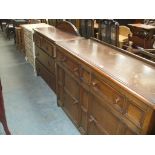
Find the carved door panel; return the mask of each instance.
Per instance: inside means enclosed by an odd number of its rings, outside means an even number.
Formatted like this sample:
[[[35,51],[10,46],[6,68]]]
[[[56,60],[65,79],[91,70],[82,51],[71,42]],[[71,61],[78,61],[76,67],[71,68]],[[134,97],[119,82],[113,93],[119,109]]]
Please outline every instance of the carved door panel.
[[[58,64],[57,67],[56,78],[57,76],[56,80],[57,78],[57,91],[56,89],[57,94],[58,104],[59,106],[63,106],[63,104],[64,98],[63,100],[64,92],[63,88],[64,86],[64,71]]]
[[[117,134],[118,132],[120,121],[105,105],[104,101],[100,100],[96,97],[94,95],[90,95],[89,106],[89,112],[88,129],[88,134],[111,134],[109,135]]]
[[[78,83],[68,74],[65,71],[64,82],[64,98],[63,107],[66,112],[72,120],[77,126],[79,125],[80,109],[79,101],[80,91],[80,87]]]
[[[89,94],[85,89],[81,87],[80,90],[80,110],[81,114],[80,119],[80,131],[84,134],[88,133],[87,132],[87,128],[88,116],[88,108]]]

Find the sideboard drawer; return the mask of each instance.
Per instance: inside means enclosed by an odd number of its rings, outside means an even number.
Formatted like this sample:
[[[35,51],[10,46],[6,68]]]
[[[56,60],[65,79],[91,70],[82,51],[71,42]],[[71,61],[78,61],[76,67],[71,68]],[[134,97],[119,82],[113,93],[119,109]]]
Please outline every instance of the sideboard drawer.
[[[50,75],[48,71],[45,69],[43,65],[38,62],[40,61],[36,61],[36,67],[38,76],[39,75],[45,80],[48,85],[50,84],[49,78],[50,80]]]
[[[118,111],[122,113],[124,113],[126,106],[125,100],[122,94],[121,94],[115,90],[110,86],[107,84],[102,80],[96,76],[94,75],[92,75],[91,83],[91,87],[94,92],[95,92],[97,96],[99,96],[105,100],[109,103]]]
[[[41,47],[49,56],[54,57],[55,57],[54,45],[51,44],[53,43],[50,43],[47,39],[43,38],[41,43]]]
[[[26,29],[24,29],[24,32],[26,36],[32,40],[33,38],[33,33],[30,31]]]
[[[36,54],[37,58],[42,64],[43,65],[49,70],[47,71],[54,73],[55,71],[55,60],[51,57],[50,57],[42,50],[36,47]]]
[[[37,58],[47,69],[49,66],[49,57],[46,53],[41,50],[42,49],[37,48],[36,53]]]
[[[68,70],[71,71],[74,75],[79,77],[79,72],[80,68],[79,70],[79,65],[76,61],[72,59],[68,56],[57,50],[57,61],[60,62],[63,67]]]

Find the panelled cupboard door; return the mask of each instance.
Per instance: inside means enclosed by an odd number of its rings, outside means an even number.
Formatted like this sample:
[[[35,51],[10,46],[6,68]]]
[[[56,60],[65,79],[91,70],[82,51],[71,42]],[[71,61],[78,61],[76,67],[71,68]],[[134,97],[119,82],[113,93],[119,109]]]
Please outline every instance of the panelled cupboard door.
[[[95,134],[102,135],[100,134],[117,135],[134,135],[139,133],[140,131],[137,129],[134,131],[124,123],[122,121],[120,116],[118,119],[118,117],[114,115],[112,111],[103,103],[107,101],[104,101],[95,96],[96,95],[91,94],[89,100],[89,105],[88,110],[89,108],[88,125],[88,134],[91,135]]]
[[[89,100],[89,95],[88,91],[86,91],[82,86],[80,89],[80,123],[79,128],[82,134],[86,134],[87,133],[87,129],[88,123],[87,125],[88,119],[88,106],[89,102],[88,104]]]
[[[63,93],[64,97],[63,108],[65,111],[76,125],[79,126],[80,108],[80,104],[78,103],[80,103],[79,99],[80,93],[80,86],[70,75],[65,72],[64,81],[64,95]]]
[[[64,86],[64,71],[57,63],[56,69],[56,73],[57,87],[57,91],[56,89],[57,93],[57,96],[58,106],[63,106],[63,104],[64,98],[63,100],[64,92],[63,88]]]
[[[89,105],[89,111],[88,128],[88,134],[92,134],[90,135],[97,134],[105,134],[112,135],[117,134],[119,133],[120,121],[105,105],[104,107],[104,102],[101,100],[100,100],[95,96],[91,94],[90,96]]]

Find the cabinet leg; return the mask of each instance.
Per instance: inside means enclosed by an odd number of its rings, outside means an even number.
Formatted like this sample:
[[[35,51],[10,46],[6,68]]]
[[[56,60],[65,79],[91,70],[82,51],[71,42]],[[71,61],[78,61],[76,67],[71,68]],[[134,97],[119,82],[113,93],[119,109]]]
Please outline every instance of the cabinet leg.
[[[10,133],[6,120],[7,119],[4,119],[1,121],[5,132],[7,135],[11,135],[11,131]]]

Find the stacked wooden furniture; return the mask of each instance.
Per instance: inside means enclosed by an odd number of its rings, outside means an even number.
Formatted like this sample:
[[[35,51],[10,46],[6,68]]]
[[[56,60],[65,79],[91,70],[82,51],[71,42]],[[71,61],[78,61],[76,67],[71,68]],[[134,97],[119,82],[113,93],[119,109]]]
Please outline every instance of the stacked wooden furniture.
[[[132,36],[129,36],[129,41],[131,41],[135,44],[134,45],[142,47],[146,49],[151,49],[153,48],[153,44],[155,40],[154,38],[155,32],[155,26],[143,24],[128,24],[129,28],[130,27],[132,34]]]
[[[0,82],[0,121],[2,124],[4,128],[6,134],[10,135],[11,134],[8,128],[8,127],[5,114],[4,102],[3,98],[2,89],[1,80]]]
[[[24,39],[24,44],[25,50],[26,60],[33,66],[34,70],[35,74],[36,73],[35,60],[36,56],[35,55],[35,47],[33,37],[34,30],[33,30],[34,28],[43,27],[51,27],[47,24],[43,23],[38,23],[40,24],[27,24],[21,25],[23,31]]]
[[[37,74],[41,76],[54,91],[56,92],[56,75],[55,77],[56,71],[55,67],[56,49],[56,42],[61,41],[72,40],[77,39],[81,39],[81,38],[78,33],[76,28],[70,23],[66,21],[65,21],[61,23],[56,28],[52,26],[48,28],[39,28],[35,29],[34,40],[35,40],[36,50],[36,64]],[[63,30],[65,31],[62,31]]]
[[[76,37],[69,39],[70,34],[64,33],[53,28],[48,29],[46,28],[35,29],[35,40],[37,55],[37,73],[42,76],[57,94],[58,107],[60,105],[82,134],[155,134],[155,119],[154,115],[155,107],[155,84],[154,80],[155,74],[155,65],[140,58],[108,44],[99,42],[91,39],[79,39]],[[55,88],[55,79],[56,81],[56,91]],[[68,39],[64,40],[67,35]],[[58,31],[58,34],[54,33]]]

